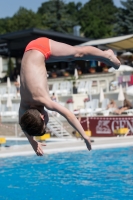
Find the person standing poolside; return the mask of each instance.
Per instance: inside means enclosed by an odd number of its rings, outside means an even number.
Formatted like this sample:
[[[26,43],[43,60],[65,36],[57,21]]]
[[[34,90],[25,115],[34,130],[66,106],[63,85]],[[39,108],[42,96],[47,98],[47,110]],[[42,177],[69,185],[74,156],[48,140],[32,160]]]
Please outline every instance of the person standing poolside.
[[[51,97],[51,100],[57,102],[57,96],[56,98],[55,93],[53,93]]]
[[[82,58],[84,57],[91,60],[98,60],[104,62],[109,65],[117,69],[118,69],[120,65],[120,61],[117,59],[112,50],[103,51],[97,48],[90,46],[82,46],[84,47],[76,46],[71,46],[67,44],[58,42],[47,38],[42,37],[32,41],[28,44],[26,48],[22,59],[21,66],[21,74],[20,72],[21,84],[20,91],[21,99],[19,111],[19,123],[21,127],[28,139],[31,145],[38,156],[42,156],[43,154],[42,146],[45,145],[38,142],[34,139],[34,136],[42,136],[45,132],[46,125],[48,122],[48,115],[44,108],[46,108],[50,110],[55,111],[59,113],[66,118],[70,125],[72,125],[74,129],[81,134],[87,146],[88,150],[91,150],[91,145],[89,137],[85,133],[80,123],[74,114],[72,113],[66,108],[62,106],[56,102],[52,101],[50,97],[49,92],[47,80],[47,74],[45,64],[46,59],[50,57],[56,58],[61,57],[67,58],[68,55],[71,59]]]

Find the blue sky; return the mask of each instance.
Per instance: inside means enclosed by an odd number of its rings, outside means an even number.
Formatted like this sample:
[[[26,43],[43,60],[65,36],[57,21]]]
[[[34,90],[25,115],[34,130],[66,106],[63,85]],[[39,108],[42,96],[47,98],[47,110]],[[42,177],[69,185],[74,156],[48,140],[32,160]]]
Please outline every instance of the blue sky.
[[[12,1],[8,0],[0,0],[0,18],[10,17],[12,16],[18,11],[19,7],[26,7],[24,8],[30,9],[36,12],[38,8],[42,3],[47,1],[49,0],[10,0]],[[76,3],[80,1],[84,4],[85,3],[89,1],[87,0],[64,0],[66,3],[69,2],[73,1],[76,2]],[[115,5],[118,7],[122,6],[121,5],[120,0],[113,0]],[[122,0],[124,1],[126,0]]]

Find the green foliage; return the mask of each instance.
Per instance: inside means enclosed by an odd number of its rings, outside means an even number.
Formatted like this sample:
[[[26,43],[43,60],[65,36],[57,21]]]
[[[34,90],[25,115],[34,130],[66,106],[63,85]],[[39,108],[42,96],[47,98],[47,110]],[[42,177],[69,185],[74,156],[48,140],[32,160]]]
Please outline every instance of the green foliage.
[[[40,20],[38,15],[31,10],[28,10],[22,7],[21,6],[17,13],[15,13],[13,17],[10,18],[0,19],[0,33],[2,34],[15,31],[31,28],[36,27],[41,28],[41,25]]]
[[[42,26],[47,27],[48,29],[56,31],[61,32],[67,33],[72,32],[72,29],[75,24],[75,19],[74,21],[68,10],[65,4],[62,0],[51,0],[48,2],[46,2],[42,4],[40,8],[39,8],[37,13],[40,14]]]
[[[133,32],[133,0],[127,0],[126,2],[122,1],[121,2],[121,3],[123,7],[124,8],[120,8],[116,15],[117,22],[114,27],[114,29],[117,35],[132,34]]]
[[[8,32],[11,32],[12,30],[13,23],[11,19],[12,18],[6,17],[8,18],[4,18],[0,19],[0,34],[4,34]]]
[[[16,14],[12,17],[13,25],[12,29],[15,31],[18,30],[26,29],[29,28],[38,27],[40,26],[40,22],[38,21],[40,21],[38,15],[31,10],[28,10],[22,7],[20,7],[20,8]]]
[[[66,3],[65,0],[47,0],[47,2],[42,3],[38,9],[37,14],[31,10],[27,10],[26,8],[20,7],[18,11],[11,17],[4,18],[0,19],[0,34],[31,28],[35,27],[38,28],[47,29],[64,33],[72,33],[74,25],[80,25],[82,34],[86,37],[91,38],[103,38],[110,37],[118,35],[129,34],[133,32],[133,0],[121,1],[121,4],[124,6],[121,8],[116,8],[113,3],[113,0],[90,0],[84,5],[80,2],[76,3],[72,0],[72,2]]]
[[[83,3],[79,2],[76,4],[73,2],[69,2],[69,3],[65,5],[67,14],[69,14],[74,21],[77,22],[78,25],[80,22],[80,17],[79,19],[80,14],[79,16],[80,10],[82,8],[82,4]]]
[[[81,29],[84,33],[85,36],[91,38],[102,38],[109,37],[113,36],[114,32],[113,34],[112,28],[115,21],[115,13],[117,12],[117,8],[114,5],[112,0],[90,0],[89,2],[84,5],[80,12],[80,20],[82,29]]]

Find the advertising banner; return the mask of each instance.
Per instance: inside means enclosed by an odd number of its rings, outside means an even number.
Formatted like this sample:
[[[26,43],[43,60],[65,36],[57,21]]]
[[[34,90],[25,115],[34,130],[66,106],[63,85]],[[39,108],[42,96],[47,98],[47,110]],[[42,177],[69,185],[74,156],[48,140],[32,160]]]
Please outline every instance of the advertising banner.
[[[82,127],[83,125],[84,130],[91,130],[91,135],[94,136],[101,137],[99,136],[110,137],[116,135],[114,134],[117,130],[121,130],[121,131],[125,129],[125,130],[129,130],[128,132],[129,134],[133,134],[133,117],[131,116],[109,116],[104,117],[100,116],[101,117],[95,116],[97,117],[89,117],[87,122],[86,118],[82,118],[81,123]]]

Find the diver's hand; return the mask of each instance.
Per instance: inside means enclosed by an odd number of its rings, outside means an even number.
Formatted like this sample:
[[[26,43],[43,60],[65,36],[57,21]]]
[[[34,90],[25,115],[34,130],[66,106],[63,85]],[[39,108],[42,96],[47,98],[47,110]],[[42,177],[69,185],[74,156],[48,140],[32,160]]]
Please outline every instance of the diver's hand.
[[[46,146],[46,144],[41,143],[34,140],[33,140],[31,144],[37,156],[43,156],[44,152],[43,151],[42,146]]]
[[[84,140],[89,151],[92,149],[91,146],[91,142],[89,137],[85,137],[87,138],[84,138]]]

